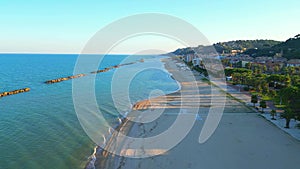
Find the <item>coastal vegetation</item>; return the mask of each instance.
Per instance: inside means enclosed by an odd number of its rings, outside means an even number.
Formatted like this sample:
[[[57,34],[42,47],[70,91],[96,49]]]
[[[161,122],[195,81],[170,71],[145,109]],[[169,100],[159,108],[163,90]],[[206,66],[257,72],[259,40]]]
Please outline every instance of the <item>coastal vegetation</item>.
[[[256,105],[258,102],[262,113],[264,113],[264,109],[267,108],[267,102],[272,102],[276,108],[283,111],[279,117],[286,119],[286,124],[285,128],[289,128],[290,122],[291,119],[295,119],[300,120],[300,71],[300,67],[287,67],[281,70],[280,74],[267,74],[263,67],[254,67],[250,66],[249,69],[245,68],[229,68],[225,69],[225,75],[232,77],[228,83],[239,86],[239,88],[251,93],[251,102],[256,109]],[[198,71],[203,74],[207,70],[197,67],[193,67],[193,69]],[[273,121],[277,113],[277,112],[274,108],[270,112]]]
[[[249,69],[245,68],[231,68],[225,69],[226,76],[232,77],[229,83],[236,85],[243,86],[244,91],[248,91],[252,94],[251,98],[251,102],[255,108],[255,104],[259,102],[259,106],[261,109],[262,114],[267,106],[267,101],[271,102],[279,109],[284,110],[284,113],[281,114],[281,117],[286,119],[286,128],[289,128],[289,123],[291,119],[296,119],[300,120],[300,83],[299,79],[300,75],[300,67],[286,67],[281,70],[280,74],[269,74],[261,67],[249,67]],[[273,120],[276,113],[275,109],[271,114]]]

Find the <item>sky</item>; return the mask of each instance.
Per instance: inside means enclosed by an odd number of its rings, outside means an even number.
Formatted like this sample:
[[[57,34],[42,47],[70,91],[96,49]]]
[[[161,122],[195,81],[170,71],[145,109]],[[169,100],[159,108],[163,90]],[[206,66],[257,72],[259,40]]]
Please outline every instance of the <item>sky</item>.
[[[299,0],[230,0],[191,0],[187,1],[171,0],[113,0],[109,1],[95,0],[67,0],[63,1],[59,0],[0,0],[0,53],[80,53],[89,40],[97,32],[106,26],[122,18],[137,14],[148,13],[158,13],[170,15],[182,19],[196,27],[211,43],[222,42],[231,40],[262,39],[270,39],[283,41],[300,33],[300,11],[298,8],[300,4]],[[146,36],[142,38],[133,39],[126,41],[119,47],[115,48],[114,53],[130,53],[148,49],[141,49],[144,43],[150,49],[156,49],[162,51],[172,51],[185,45],[164,37],[154,36]]]

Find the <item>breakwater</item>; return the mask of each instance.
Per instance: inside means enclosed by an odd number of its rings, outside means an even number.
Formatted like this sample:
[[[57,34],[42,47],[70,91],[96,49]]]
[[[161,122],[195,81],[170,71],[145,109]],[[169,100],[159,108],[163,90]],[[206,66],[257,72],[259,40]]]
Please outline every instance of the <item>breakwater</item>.
[[[58,83],[60,82],[74,79],[82,77],[87,76],[87,74],[79,74],[75,75],[66,77],[63,77],[55,79],[48,80],[43,83],[50,84]],[[90,72],[90,74],[94,74],[106,72],[112,69],[116,69],[122,66],[124,66],[134,64],[138,62],[144,62],[144,60],[142,59],[136,62],[133,62],[127,63],[116,65],[106,68],[95,71]],[[3,97],[17,94],[27,92],[31,91],[30,90],[30,88],[21,88],[23,89],[19,89],[11,91],[4,92],[0,93],[0,98]]]
[[[11,95],[19,94],[20,93],[29,92],[30,90],[30,88],[24,88],[22,89],[15,90],[11,91],[5,92],[0,93],[0,98],[3,97]]]
[[[55,79],[54,79],[46,81],[44,82],[47,84],[57,83],[60,82],[73,79],[81,77],[86,76],[85,74],[79,74],[77,75],[71,76]]]
[[[69,80],[82,77],[87,75],[85,74],[80,74],[72,76],[71,76],[59,78],[57,79],[48,80],[43,83],[49,84],[58,83],[60,82]],[[108,71],[112,69],[116,69],[122,66],[124,66],[134,64],[138,62],[130,62],[131,63],[127,63],[116,65],[106,68],[95,71],[90,72],[90,74],[94,74],[103,73]],[[144,61],[142,58],[139,62],[144,62]]]

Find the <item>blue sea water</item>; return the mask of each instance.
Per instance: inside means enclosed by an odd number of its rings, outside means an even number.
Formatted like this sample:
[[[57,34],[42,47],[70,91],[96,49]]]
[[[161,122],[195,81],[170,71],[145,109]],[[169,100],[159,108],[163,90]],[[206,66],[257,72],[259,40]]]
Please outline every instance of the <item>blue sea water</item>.
[[[84,168],[93,149],[95,144],[87,135],[82,128],[77,118],[72,99],[72,82],[71,80],[53,84],[45,84],[44,81],[61,77],[73,75],[74,67],[77,61],[78,55],[47,54],[0,54],[0,92],[9,91],[27,87],[32,88],[30,92],[4,97],[0,98],[0,169],[17,169],[21,168],[26,169],[69,169]],[[147,99],[152,90],[158,89],[168,93],[178,90],[178,85],[170,76],[167,72],[154,68],[144,70],[135,75],[130,84],[129,89],[129,96],[132,104],[139,100]],[[126,103],[115,103],[112,98],[111,93],[112,88],[111,82],[114,75],[117,70],[114,69],[104,73],[97,74],[95,81],[95,94],[97,98],[97,102],[101,111],[112,124],[117,122],[117,117],[121,115],[115,107],[116,104],[125,105],[124,112],[130,106]],[[144,58],[144,62],[140,62],[118,68],[124,72],[129,72],[151,66],[161,68],[164,66],[160,61],[161,56],[144,56],[106,55],[99,66],[99,69],[119,64],[125,59],[128,62],[134,62]],[[122,87],[122,78],[118,78],[117,83]],[[86,80],[86,76],[75,80]]]

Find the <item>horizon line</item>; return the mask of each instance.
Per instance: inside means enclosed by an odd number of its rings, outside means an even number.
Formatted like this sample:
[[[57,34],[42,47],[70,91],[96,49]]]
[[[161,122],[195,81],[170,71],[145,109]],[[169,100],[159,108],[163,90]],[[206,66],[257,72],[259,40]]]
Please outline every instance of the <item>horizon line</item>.
[[[27,53],[28,55],[31,54],[35,55],[33,54],[39,55],[37,54],[53,55],[59,55],[57,54],[64,55],[162,55],[167,54],[169,53],[154,54],[148,53],[150,54],[138,54],[122,53],[113,53],[107,54],[91,53],[52,53],[36,52],[0,52],[0,55],[7,54],[22,54],[26,55]]]

